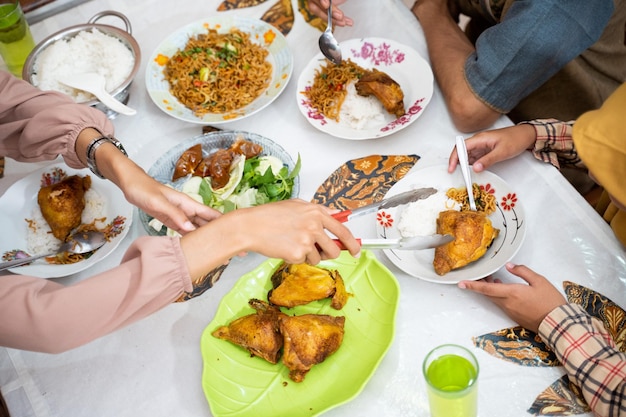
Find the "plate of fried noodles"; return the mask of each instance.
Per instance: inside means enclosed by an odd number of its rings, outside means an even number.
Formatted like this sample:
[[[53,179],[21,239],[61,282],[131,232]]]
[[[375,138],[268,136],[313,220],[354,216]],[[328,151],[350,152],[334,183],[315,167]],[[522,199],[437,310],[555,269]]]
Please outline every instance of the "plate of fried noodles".
[[[55,278],[67,276],[88,269],[112,253],[126,236],[132,223],[134,208],[125,198],[121,190],[110,181],[98,178],[89,171],[73,169],[62,163],[57,163],[53,165],[38,169],[13,184],[0,199],[0,225],[5,235],[11,237],[0,241],[0,253],[3,262],[29,255],[43,254],[57,249],[61,242],[53,236],[41,213],[38,202],[38,192],[42,186],[54,184],[69,176],[77,175],[82,177],[91,176],[91,185],[85,193],[85,206],[81,216],[81,224],[76,230],[98,230],[103,232],[107,241],[103,246],[95,251],[80,255],[65,254],[58,256],[39,259],[27,265],[10,268],[13,273],[44,278]]]
[[[146,69],[146,85],[149,96],[159,109],[180,120],[201,124],[218,124],[236,120],[249,116],[263,109],[280,95],[290,80],[293,66],[293,58],[285,37],[275,28],[262,20],[231,16],[214,16],[191,23],[177,30],[162,41],[150,57]]]
[[[390,135],[408,126],[420,117],[432,97],[434,85],[434,77],[429,64],[417,51],[410,47],[392,40],[380,38],[361,38],[341,42],[342,60],[341,65],[334,65],[319,52],[308,64],[299,77],[297,87],[297,100],[300,111],[314,127],[333,136],[346,139],[359,140],[378,138]],[[384,100],[377,100],[375,95],[364,97],[357,93],[355,87],[364,74],[376,70],[381,72],[392,79],[401,90],[403,98],[402,111],[392,113],[382,104]]]
[[[522,245],[526,234],[526,220],[521,198],[509,184],[492,172],[485,171],[472,174],[477,210],[485,212],[495,228],[499,229],[498,235],[481,258],[461,268],[452,270],[441,276],[436,273],[433,266],[435,249],[420,250],[416,251],[385,249],[384,252],[391,262],[408,274],[426,281],[444,284],[455,284],[463,280],[476,280],[487,277],[500,269],[515,256]],[[390,188],[385,198],[413,189],[427,186],[436,188],[438,192],[425,199],[406,205],[378,211],[376,218],[377,237],[390,239],[435,233],[437,218],[440,212],[447,210],[469,210],[467,194],[460,168],[451,174],[447,173],[447,165],[436,165],[411,172]]]

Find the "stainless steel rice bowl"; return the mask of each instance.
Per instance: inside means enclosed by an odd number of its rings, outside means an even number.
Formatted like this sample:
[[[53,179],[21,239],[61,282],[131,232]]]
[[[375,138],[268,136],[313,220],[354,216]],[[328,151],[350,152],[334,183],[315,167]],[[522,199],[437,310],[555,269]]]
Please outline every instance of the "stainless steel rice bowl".
[[[132,31],[130,22],[126,16],[116,11],[104,11],[95,15],[85,24],[72,26],[54,33],[36,45],[32,52],[28,56],[24,65],[22,75],[23,79],[36,86],[33,77],[35,74],[35,63],[42,52],[47,48],[59,40],[63,40],[67,41],[78,35],[81,32],[96,29],[106,35],[116,38],[125,46],[129,49],[134,59],[133,66],[129,75],[120,85],[110,92],[116,99],[124,103],[128,102],[130,86],[141,63],[141,52],[138,44],[131,34]],[[93,100],[82,102],[81,104],[89,105],[102,111],[111,119],[115,118],[118,113],[110,109],[98,100],[93,98]],[[114,16],[119,18],[125,23],[125,30],[114,26],[95,23],[105,16]]]

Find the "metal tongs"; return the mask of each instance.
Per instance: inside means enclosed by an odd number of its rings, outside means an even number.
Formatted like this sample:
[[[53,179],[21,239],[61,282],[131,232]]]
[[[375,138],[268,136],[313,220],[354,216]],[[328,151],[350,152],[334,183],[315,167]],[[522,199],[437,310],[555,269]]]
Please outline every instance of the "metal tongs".
[[[406,238],[392,239],[357,239],[363,249],[389,249],[416,250],[432,248],[440,246],[450,242],[454,239],[452,235],[444,235],[437,234],[428,236],[418,236]],[[341,212],[333,214],[334,218],[342,222],[383,209],[395,207],[423,199],[425,199],[437,192],[437,189],[429,187],[430,188],[420,188],[404,192],[378,202],[354,209],[345,210]],[[341,249],[345,249],[344,245],[337,239],[333,240]]]

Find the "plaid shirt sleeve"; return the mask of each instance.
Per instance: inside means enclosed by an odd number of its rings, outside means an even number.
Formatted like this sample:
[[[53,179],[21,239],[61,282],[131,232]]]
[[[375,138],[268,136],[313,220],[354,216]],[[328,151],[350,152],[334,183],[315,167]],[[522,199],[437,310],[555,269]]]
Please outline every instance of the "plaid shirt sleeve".
[[[547,162],[559,169],[563,166],[579,168],[585,168],[584,164],[578,156],[572,138],[572,128],[575,121],[566,122],[562,122],[555,119],[540,119],[536,120],[522,122],[519,124],[530,124],[535,128],[536,134],[536,141],[532,151],[533,155],[538,159],[542,161]]]
[[[584,398],[596,415],[601,416],[622,417],[626,416],[626,353],[618,351],[610,333],[605,328],[600,320],[589,315],[581,306],[574,304],[568,304],[559,307],[552,311],[542,322],[539,329],[539,335],[552,348],[563,365],[571,381],[581,388]]]

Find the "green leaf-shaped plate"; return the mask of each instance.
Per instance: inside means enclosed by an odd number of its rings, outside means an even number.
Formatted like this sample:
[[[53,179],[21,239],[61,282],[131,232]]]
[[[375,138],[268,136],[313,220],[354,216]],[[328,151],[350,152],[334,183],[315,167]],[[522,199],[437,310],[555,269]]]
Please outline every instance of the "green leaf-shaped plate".
[[[352,295],[343,309],[338,311],[331,308],[329,300],[318,301],[284,311],[290,314],[302,314],[313,313],[346,316],[344,341],[337,352],[312,368],[301,383],[296,383],[289,379],[287,368],[280,362],[275,366],[258,357],[253,357],[244,349],[226,341],[215,338],[211,333],[219,326],[229,324],[233,319],[255,312],[247,305],[250,298],[267,299],[267,293],[271,287],[271,276],[282,261],[274,259],[267,260],[254,270],[241,277],[234,287],[222,300],[213,320],[204,331],[201,340],[201,348],[204,364],[202,384],[213,415],[217,417],[244,417],[316,416],[329,409],[351,400],[361,391],[376,369],[392,342],[395,330],[395,318],[399,296],[399,286],[393,274],[368,251],[363,251],[359,259],[354,259],[345,251],[338,259],[321,262],[320,267],[338,270],[345,282],[346,288]]]

